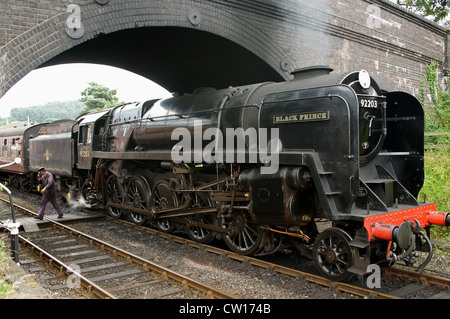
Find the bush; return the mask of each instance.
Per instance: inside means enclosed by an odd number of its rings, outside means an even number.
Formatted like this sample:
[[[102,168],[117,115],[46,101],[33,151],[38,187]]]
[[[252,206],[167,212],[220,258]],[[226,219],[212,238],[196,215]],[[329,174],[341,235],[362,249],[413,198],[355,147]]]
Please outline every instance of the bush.
[[[424,193],[428,201],[436,202],[438,211],[450,212],[450,190],[448,180],[450,169],[450,149],[446,148],[442,149],[431,149],[426,151],[425,156],[425,183],[418,197],[423,199]],[[450,96],[448,89],[444,89],[439,85],[438,76],[438,63],[433,61],[426,67],[424,79],[429,89],[431,103],[427,109],[425,104],[422,84],[419,98],[425,110],[425,132],[430,132],[437,133],[450,131]],[[425,137],[425,145],[450,145],[450,136],[444,133],[443,135],[434,135]],[[440,240],[450,242],[450,229],[446,227],[433,227],[432,234]],[[445,79],[445,86],[449,79]]]
[[[0,241],[0,297],[2,298],[6,298],[9,294],[11,290],[12,283],[4,279],[3,273],[6,268],[8,263],[8,259],[10,259],[10,252],[3,241]]]
[[[448,180],[450,169],[450,158],[446,150],[426,150],[425,159],[425,180],[423,188],[419,194],[418,198],[421,199],[426,195],[426,200],[437,204],[437,210],[443,212],[450,212],[450,189]],[[450,242],[450,228],[443,226],[434,226],[432,229],[432,235],[440,241],[445,241]]]

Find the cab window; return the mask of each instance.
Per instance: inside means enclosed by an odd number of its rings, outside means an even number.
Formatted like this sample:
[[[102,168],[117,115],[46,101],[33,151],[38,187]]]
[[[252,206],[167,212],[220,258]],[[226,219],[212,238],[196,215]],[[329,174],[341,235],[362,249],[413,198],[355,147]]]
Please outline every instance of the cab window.
[[[79,140],[79,144],[91,144],[92,140],[92,125],[85,125],[80,127]]]

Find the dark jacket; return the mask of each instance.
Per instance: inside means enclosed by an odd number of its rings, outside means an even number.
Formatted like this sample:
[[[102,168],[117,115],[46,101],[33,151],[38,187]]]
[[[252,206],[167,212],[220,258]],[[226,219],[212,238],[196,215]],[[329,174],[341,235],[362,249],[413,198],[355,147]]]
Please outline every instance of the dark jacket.
[[[42,186],[41,185],[41,190],[45,188],[46,189],[45,193],[51,196],[51,195],[55,195],[57,190],[57,187],[52,174],[50,172],[46,172],[46,174],[42,176],[41,177],[39,182]]]

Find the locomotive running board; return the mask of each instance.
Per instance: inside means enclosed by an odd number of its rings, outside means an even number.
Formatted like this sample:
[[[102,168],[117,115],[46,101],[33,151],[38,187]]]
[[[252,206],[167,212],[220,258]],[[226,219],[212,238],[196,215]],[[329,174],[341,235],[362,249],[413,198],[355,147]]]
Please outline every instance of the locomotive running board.
[[[172,160],[171,156],[171,152],[167,152],[162,150],[156,151],[144,151],[138,152],[134,151],[130,152],[113,152],[93,151],[93,157],[105,159],[122,160],[132,159],[133,160],[149,160],[147,159],[153,160],[170,161]]]

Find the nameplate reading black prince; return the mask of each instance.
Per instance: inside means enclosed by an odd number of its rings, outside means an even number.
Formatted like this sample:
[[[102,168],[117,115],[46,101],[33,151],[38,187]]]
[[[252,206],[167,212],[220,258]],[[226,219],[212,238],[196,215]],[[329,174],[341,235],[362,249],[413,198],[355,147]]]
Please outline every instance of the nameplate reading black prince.
[[[328,111],[317,111],[315,112],[298,113],[290,114],[274,115],[273,119],[273,123],[276,124],[293,123],[302,122],[321,121],[325,121],[329,120],[330,116],[330,112]]]

